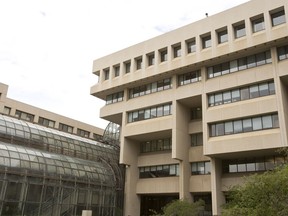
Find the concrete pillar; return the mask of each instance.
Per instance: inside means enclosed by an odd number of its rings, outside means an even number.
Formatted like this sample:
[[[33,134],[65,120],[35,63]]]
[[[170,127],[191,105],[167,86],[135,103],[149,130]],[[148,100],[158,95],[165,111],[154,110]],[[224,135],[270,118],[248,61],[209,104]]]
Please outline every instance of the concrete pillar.
[[[222,211],[221,206],[225,203],[225,199],[224,195],[222,191],[221,185],[222,169],[222,163],[220,159],[211,158],[211,186],[212,206],[212,210],[213,216],[220,216]]]

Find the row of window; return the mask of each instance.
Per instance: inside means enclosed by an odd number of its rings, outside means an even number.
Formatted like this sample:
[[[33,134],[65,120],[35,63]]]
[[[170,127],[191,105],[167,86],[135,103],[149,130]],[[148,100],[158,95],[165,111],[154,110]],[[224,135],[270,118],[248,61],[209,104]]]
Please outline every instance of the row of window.
[[[148,119],[156,118],[164,116],[171,115],[172,113],[172,104],[163,104],[165,105],[154,106],[156,107],[151,107],[144,109],[138,110],[131,112],[128,113],[128,123],[133,122],[140,121]]]
[[[164,177],[179,176],[179,165],[177,164],[171,164],[169,165],[160,165],[154,166],[140,167],[139,170],[139,178],[153,178]]]
[[[222,162],[223,166],[223,173],[235,173],[250,172],[265,171],[274,169],[275,167],[287,162],[287,158],[286,158],[282,156],[268,156],[270,157],[256,158],[249,158],[234,160],[225,160]]]
[[[171,138],[167,138],[163,139],[160,139],[147,141],[140,143],[140,149],[141,153],[151,152],[164,151],[171,150],[172,148],[172,142]]]
[[[259,116],[255,117],[229,121],[210,124],[210,137],[222,136],[225,135],[241,133],[254,131],[263,130],[267,129],[278,128],[279,126],[278,114],[268,114],[270,115]]]
[[[212,78],[239,71],[259,66],[270,63],[272,62],[271,57],[271,53],[270,51],[266,51],[260,53],[251,55],[227,62],[223,63],[210,67],[207,68],[208,78]]]
[[[286,23],[284,7],[281,7],[276,9],[269,11],[272,26],[276,26],[281,24]],[[251,25],[253,33],[261,31],[265,29],[264,14],[260,14],[250,18]],[[245,20],[232,24],[235,39],[246,36],[246,27]],[[217,40],[218,44],[224,43],[228,41],[228,30],[227,26],[216,30]],[[212,41],[211,32],[205,33],[207,34],[200,35],[201,48],[204,49],[208,48],[212,46]],[[196,52],[196,38],[194,37],[185,41],[186,45],[186,50],[184,51],[188,54],[191,53]],[[180,42],[172,45],[172,58],[176,58],[181,57],[183,51]],[[155,55],[155,51],[150,53],[146,54],[146,66],[148,67],[153,66],[156,62]],[[168,47],[159,50],[159,57],[158,61],[161,63],[167,61],[168,61]],[[143,68],[143,56],[139,56],[134,59],[135,65],[135,71],[139,70]],[[126,74],[131,72],[131,60],[124,62],[124,71]],[[118,77],[120,74],[120,65],[118,64],[113,67],[114,77]],[[108,80],[110,77],[110,68],[103,69],[104,80]]]
[[[25,121],[34,122],[35,115],[18,110],[16,110],[15,115],[18,119],[25,120]],[[46,118],[40,117],[39,116],[38,123],[40,125],[41,125],[52,128],[55,128],[55,121]],[[60,123],[59,124],[59,130],[62,131],[70,133],[73,133],[73,127],[66,124]],[[79,128],[77,128],[77,130],[76,134],[82,137],[90,138],[90,132]],[[11,108],[5,106],[4,109],[3,113],[6,115],[10,115],[11,113]],[[99,140],[99,136],[102,137],[94,133],[93,136],[94,139]]]
[[[239,101],[246,100],[259,97],[275,94],[275,88],[274,83],[275,82],[271,81],[270,82],[266,82],[249,86],[241,88],[229,90],[228,91],[210,94],[208,96],[208,103],[210,107],[224,104],[231,103]]]
[[[157,92],[165,90],[172,88],[171,78],[166,78],[168,79],[159,80],[161,81],[151,83],[133,88],[129,90],[129,98],[133,98],[149,94],[156,92]]]
[[[207,68],[208,77],[211,78],[223,75],[250,68],[258,66],[265,64],[271,63],[271,55],[270,51],[266,51],[261,53],[255,54],[245,57],[227,62],[214,66]],[[172,78],[168,78],[160,81],[141,86],[139,86],[129,90],[129,98],[133,98],[164,90],[172,88]],[[188,84],[202,81],[201,75],[201,71],[199,70],[178,75],[178,86],[182,86]],[[224,103],[231,100],[232,102],[236,101],[241,100],[239,91],[235,90],[230,93],[226,92],[225,97],[229,97],[224,100],[224,92],[222,96],[217,94],[217,97],[222,97],[222,99],[218,98],[220,102],[216,102],[217,98],[213,99],[215,98],[211,95],[209,99],[209,106],[218,105]],[[106,96],[106,104],[109,104],[118,102],[123,101],[123,91]],[[288,44],[287,46],[277,47],[277,53],[278,59],[281,60],[288,59]],[[259,92],[260,96],[268,94],[267,85],[263,84],[262,86],[259,86]],[[274,85],[269,83],[269,94],[274,94],[275,92]],[[248,99],[254,97],[249,97]],[[250,90],[253,91],[253,89]],[[212,101],[215,100],[215,102]]]
[[[195,162],[191,163],[191,171],[192,175],[204,175],[211,174],[211,162],[209,161],[204,161],[202,162]]]

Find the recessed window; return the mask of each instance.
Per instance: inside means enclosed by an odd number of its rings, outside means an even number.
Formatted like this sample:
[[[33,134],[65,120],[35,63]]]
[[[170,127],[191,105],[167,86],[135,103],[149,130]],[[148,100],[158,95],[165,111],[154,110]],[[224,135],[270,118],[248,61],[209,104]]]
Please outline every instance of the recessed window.
[[[151,66],[155,64],[155,57],[154,53],[149,54],[147,56],[148,62],[148,66]]]
[[[282,8],[278,9],[277,9],[271,12],[270,12],[272,24],[272,26],[276,26],[286,22],[284,9]]]
[[[142,57],[137,58],[135,59],[136,63],[136,70],[140,70],[142,67]]]
[[[201,37],[202,39],[202,47],[203,49],[211,47],[212,44],[210,43],[212,42],[211,39],[211,35],[209,34],[210,35],[206,35]]]
[[[114,66],[114,76],[117,77],[120,75],[120,66],[118,65],[116,66]]]
[[[174,59],[175,58],[182,56],[181,55],[181,45],[180,44],[178,45],[173,46]]]
[[[223,43],[228,41],[228,34],[227,29],[224,29],[217,31],[218,41],[219,44]]]
[[[11,108],[9,107],[4,106],[3,114],[4,113],[6,115],[10,115],[11,111]]]
[[[190,53],[196,52],[196,43],[195,38],[187,41],[186,40],[187,52]]]
[[[252,25],[252,29],[254,33],[260,31],[264,30],[265,28],[264,18],[263,15],[260,18],[259,16],[256,18],[252,18],[251,21]]]
[[[110,73],[109,69],[104,69],[103,73],[104,71],[104,80],[108,80],[109,78],[109,71]]]
[[[164,62],[168,60],[168,54],[167,49],[162,49],[164,50],[160,50],[160,62]]]
[[[130,73],[131,71],[131,62],[129,61],[124,63],[125,67],[125,73]]]
[[[246,23],[242,22],[241,23],[234,25],[234,30],[235,38],[239,38],[244,36],[246,35],[246,31],[245,24]]]

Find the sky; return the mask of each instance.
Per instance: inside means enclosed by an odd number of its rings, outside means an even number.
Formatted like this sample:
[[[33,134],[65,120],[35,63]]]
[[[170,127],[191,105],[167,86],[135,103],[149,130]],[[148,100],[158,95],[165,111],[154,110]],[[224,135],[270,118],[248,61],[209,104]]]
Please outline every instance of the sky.
[[[0,82],[9,85],[8,97],[62,115],[102,128],[107,126],[108,122],[99,118],[100,108],[104,106],[105,102],[90,95],[90,87],[97,83],[98,77],[92,74],[92,62],[96,59],[170,31],[206,17],[206,13],[212,15],[248,1],[249,0],[203,0],[199,1],[183,0],[77,0],[0,0]]]

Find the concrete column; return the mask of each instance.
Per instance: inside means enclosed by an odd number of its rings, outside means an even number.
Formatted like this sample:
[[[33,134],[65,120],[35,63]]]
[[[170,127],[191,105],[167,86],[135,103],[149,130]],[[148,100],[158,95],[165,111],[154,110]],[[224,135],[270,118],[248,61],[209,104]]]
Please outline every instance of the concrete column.
[[[222,211],[221,206],[225,203],[225,199],[224,195],[222,191],[221,185],[222,167],[222,163],[220,159],[211,158],[211,186],[212,206],[212,210],[213,216],[220,216]]]

